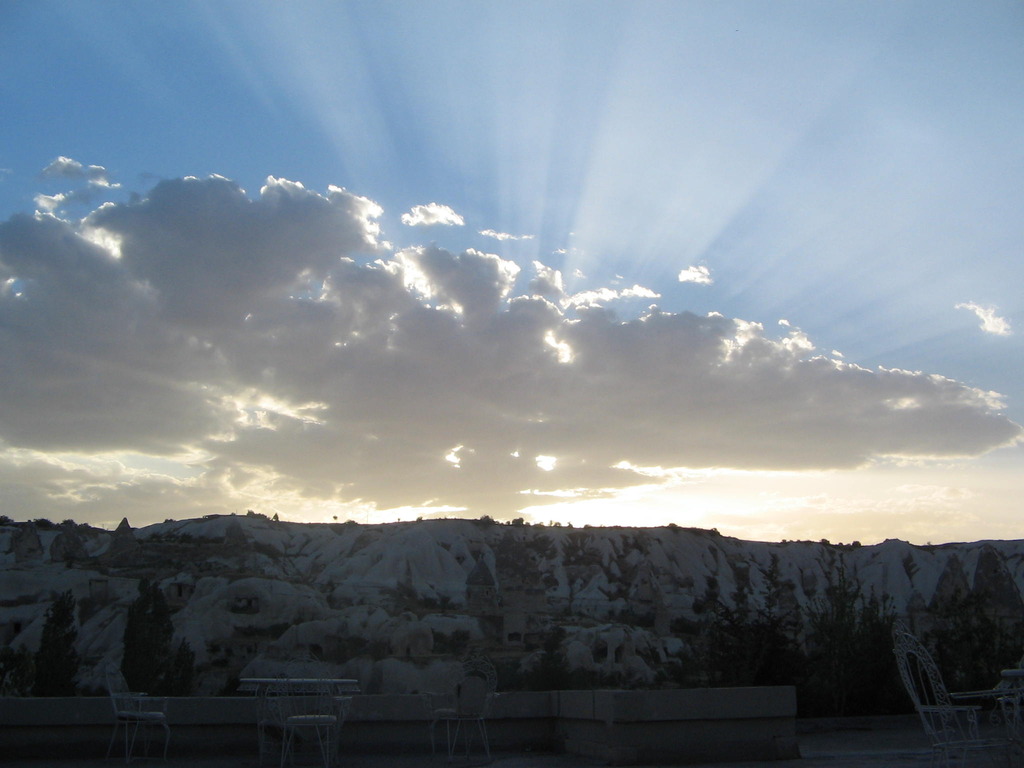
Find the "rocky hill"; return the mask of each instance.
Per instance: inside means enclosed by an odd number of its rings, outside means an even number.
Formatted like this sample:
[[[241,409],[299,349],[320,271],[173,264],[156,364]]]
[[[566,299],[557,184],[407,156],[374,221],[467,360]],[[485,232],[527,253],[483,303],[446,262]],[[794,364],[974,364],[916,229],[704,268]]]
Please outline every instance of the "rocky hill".
[[[805,607],[817,601],[842,571],[866,592],[890,597],[897,613],[915,619],[945,595],[982,592],[996,618],[1021,620],[1024,579],[1024,541],[997,541],[921,546],[895,540],[868,546],[805,542],[762,543],[737,540],[712,531],[678,528],[566,528],[472,520],[430,520],[382,525],[286,523],[252,514],[167,522],[133,530],[126,520],[114,533],[76,524],[11,523],[0,525],[0,643],[35,649],[39,643],[45,610],[57,594],[70,588],[78,601],[83,687],[100,687],[104,667],[119,661],[127,610],[142,578],[159,584],[171,607],[176,635],[188,640],[195,652],[201,693],[228,691],[240,675],[271,673],[295,658],[315,657],[333,664],[337,673],[359,678],[365,692],[431,691],[454,659],[470,645],[526,667],[555,626],[566,630],[562,646],[570,666],[596,670],[640,683],[654,682],[658,666],[674,657],[684,643],[677,629],[699,619],[702,606],[715,599],[729,605],[739,587],[757,601],[772,579],[792,606]]]

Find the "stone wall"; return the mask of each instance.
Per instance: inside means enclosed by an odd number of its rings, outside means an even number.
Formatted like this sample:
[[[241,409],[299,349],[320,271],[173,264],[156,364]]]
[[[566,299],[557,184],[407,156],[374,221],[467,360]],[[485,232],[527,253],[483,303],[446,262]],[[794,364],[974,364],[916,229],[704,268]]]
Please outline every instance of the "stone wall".
[[[667,763],[787,759],[799,757],[795,732],[796,698],[792,687],[767,688],[622,691],[509,692],[497,696],[487,722],[492,749],[500,751],[553,750],[591,756],[612,764]],[[108,698],[0,698],[0,717],[5,753],[10,757],[104,756],[113,726],[113,713]],[[172,754],[256,754],[255,703],[252,697],[193,697],[168,699],[168,715],[172,730]],[[343,752],[429,752],[431,711],[426,698],[416,695],[364,695],[354,697],[351,713],[342,733]],[[444,750],[444,730],[438,729],[439,749]]]

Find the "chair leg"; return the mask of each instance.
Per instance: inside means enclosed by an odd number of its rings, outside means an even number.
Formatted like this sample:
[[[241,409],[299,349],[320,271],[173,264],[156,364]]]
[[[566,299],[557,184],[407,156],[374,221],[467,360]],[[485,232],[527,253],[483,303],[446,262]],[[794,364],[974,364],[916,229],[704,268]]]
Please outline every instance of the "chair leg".
[[[133,752],[138,730],[138,722],[132,724],[130,742],[128,733],[129,729],[127,723],[125,729],[125,762],[126,764],[130,763]]]
[[[330,728],[323,728],[318,725],[317,730],[318,740],[320,745],[321,755],[323,760],[324,768],[331,768],[333,761],[331,751],[332,745],[332,741]]]
[[[454,752],[457,742],[461,724],[461,721],[455,719],[456,724],[454,734],[451,733],[451,721],[446,721],[448,733],[448,761],[451,763],[454,757]]]
[[[120,726],[120,721],[116,721],[115,726],[110,741],[108,745],[108,749],[106,754],[105,759],[109,759],[111,755],[113,746],[116,740]]]
[[[465,738],[466,757],[467,761],[470,755],[471,749],[471,745],[473,733],[472,729],[469,723],[466,723]]]
[[[478,725],[485,751],[486,756],[488,760],[490,759],[489,742],[486,730],[485,720],[481,717],[478,721]]]
[[[280,768],[285,768],[286,757],[290,748],[290,742],[292,734],[292,731],[286,727],[282,735],[282,742],[281,753]]]
[[[169,748],[170,730],[169,725],[165,722],[161,723],[161,724],[165,732],[165,741],[163,757],[164,761],[167,761],[168,746]]]
[[[125,733],[125,763],[130,763],[132,758],[135,754],[135,742],[138,737],[138,733],[139,723],[133,723],[131,731],[131,744],[128,743],[128,732],[126,728]],[[142,735],[144,738],[145,734],[143,731]]]

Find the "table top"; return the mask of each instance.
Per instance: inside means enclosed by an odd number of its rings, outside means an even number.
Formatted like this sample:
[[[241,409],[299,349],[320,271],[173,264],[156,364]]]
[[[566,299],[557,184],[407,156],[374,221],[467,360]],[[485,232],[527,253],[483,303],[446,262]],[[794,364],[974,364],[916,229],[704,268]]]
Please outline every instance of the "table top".
[[[293,688],[300,688],[326,684],[343,692],[359,692],[358,680],[350,678],[276,677],[246,677],[239,680],[239,690],[256,691],[272,685]]]
[[[349,678],[332,678],[310,677],[247,677],[240,678],[240,682],[245,683],[265,684],[268,683],[299,683],[324,682],[334,684],[357,684],[358,680]]]
[[[1020,668],[1010,668],[1001,670],[1001,676],[1005,679],[1014,679],[1019,678],[1024,679],[1024,669]]]

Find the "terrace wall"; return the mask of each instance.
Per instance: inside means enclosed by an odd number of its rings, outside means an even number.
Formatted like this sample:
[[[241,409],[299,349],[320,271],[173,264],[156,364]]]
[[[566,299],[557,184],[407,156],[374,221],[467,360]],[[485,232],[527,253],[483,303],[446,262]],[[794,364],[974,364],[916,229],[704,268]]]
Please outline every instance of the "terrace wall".
[[[799,757],[795,728],[796,698],[792,687],[767,688],[618,691],[509,692],[497,696],[487,723],[492,749],[503,751],[562,751],[594,757],[615,765],[785,759]],[[0,698],[0,751],[10,757],[104,756],[114,721],[109,699],[99,698]],[[191,697],[168,699],[172,754],[256,754],[255,703],[252,697]],[[430,752],[430,711],[425,697],[415,695],[357,695],[342,734],[342,749],[352,752]],[[443,725],[438,730],[439,748],[444,749]]]

